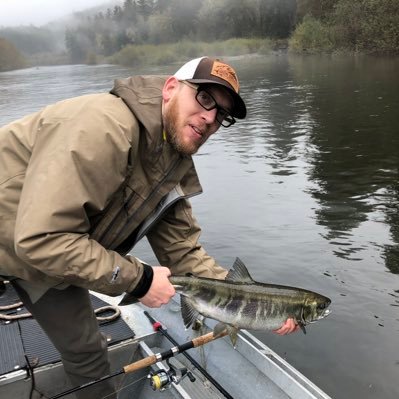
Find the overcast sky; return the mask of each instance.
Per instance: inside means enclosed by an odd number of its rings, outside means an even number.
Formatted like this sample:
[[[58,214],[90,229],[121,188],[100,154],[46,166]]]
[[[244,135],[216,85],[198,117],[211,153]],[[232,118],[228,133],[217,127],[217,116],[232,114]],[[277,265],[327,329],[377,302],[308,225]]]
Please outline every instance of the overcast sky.
[[[0,26],[34,25],[39,26],[51,21],[67,15],[71,13],[109,2],[106,0],[0,0]]]

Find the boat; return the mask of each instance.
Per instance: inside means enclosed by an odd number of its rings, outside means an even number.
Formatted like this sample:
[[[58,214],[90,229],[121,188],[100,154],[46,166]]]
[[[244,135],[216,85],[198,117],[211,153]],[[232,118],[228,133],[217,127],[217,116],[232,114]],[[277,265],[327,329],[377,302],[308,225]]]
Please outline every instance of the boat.
[[[119,399],[148,399],[152,398],[167,399],[217,399],[221,398],[250,399],[256,398],[293,399],[331,399],[328,395],[276,353],[246,330],[240,330],[235,348],[228,336],[217,338],[206,344],[177,354],[176,348],[181,348],[183,343],[189,343],[199,337],[212,335],[212,330],[216,322],[210,319],[204,319],[197,329],[185,329],[181,316],[178,295],[165,306],[155,309],[149,309],[139,303],[126,306],[118,306],[122,297],[111,297],[91,292],[93,308],[99,309],[100,328],[107,337],[112,374],[107,378],[114,377]],[[58,354],[35,320],[27,316],[23,305],[4,311],[4,301],[19,301],[10,284],[6,284],[6,292],[0,298],[0,314],[19,317],[0,321],[0,397],[17,399],[60,398],[73,398],[73,391],[79,387],[72,387],[67,380]],[[125,372],[125,366],[138,363],[146,365],[131,373]],[[169,358],[161,361],[159,354],[168,354]],[[148,363],[146,359],[156,359]]]

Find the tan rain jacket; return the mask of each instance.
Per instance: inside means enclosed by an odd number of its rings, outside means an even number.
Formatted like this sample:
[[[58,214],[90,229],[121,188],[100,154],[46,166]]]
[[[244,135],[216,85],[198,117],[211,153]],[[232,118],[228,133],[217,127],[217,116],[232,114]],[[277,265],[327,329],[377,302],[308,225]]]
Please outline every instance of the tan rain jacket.
[[[161,115],[161,91],[166,78],[141,76],[117,81],[112,93],[87,95],[62,101],[1,128],[0,135],[0,275],[13,276],[53,287],[59,285],[72,284],[110,295],[114,295],[133,290],[142,277],[143,266],[137,259],[127,254],[135,242],[146,235],[161,265],[170,267],[173,274],[183,274],[189,271],[202,276],[224,278],[226,273],[205,251],[199,243],[200,229],[193,217],[188,198],[202,191],[191,157],[180,156],[163,138]]]

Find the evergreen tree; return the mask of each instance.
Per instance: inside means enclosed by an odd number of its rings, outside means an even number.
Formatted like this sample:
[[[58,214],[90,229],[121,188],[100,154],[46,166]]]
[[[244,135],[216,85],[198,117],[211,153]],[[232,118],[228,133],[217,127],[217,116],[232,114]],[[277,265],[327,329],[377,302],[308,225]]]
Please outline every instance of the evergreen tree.
[[[26,66],[26,62],[24,58],[20,52],[16,48],[12,43],[5,39],[0,37],[0,72],[6,71],[14,69],[22,68]]]

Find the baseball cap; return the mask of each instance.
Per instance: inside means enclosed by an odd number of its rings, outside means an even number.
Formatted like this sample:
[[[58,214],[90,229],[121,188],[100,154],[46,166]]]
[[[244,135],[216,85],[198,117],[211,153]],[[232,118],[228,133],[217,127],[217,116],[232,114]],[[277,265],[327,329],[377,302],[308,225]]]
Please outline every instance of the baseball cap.
[[[223,86],[228,89],[232,96],[234,103],[234,108],[231,113],[235,118],[242,119],[246,117],[246,107],[244,102],[239,93],[239,84],[237,75],[235,71],[231,66],[220,60],[207,57],[201,57],[192,60],[183,65],[174,75],[178,80],[182,80],[197,84],[215,84]]]

